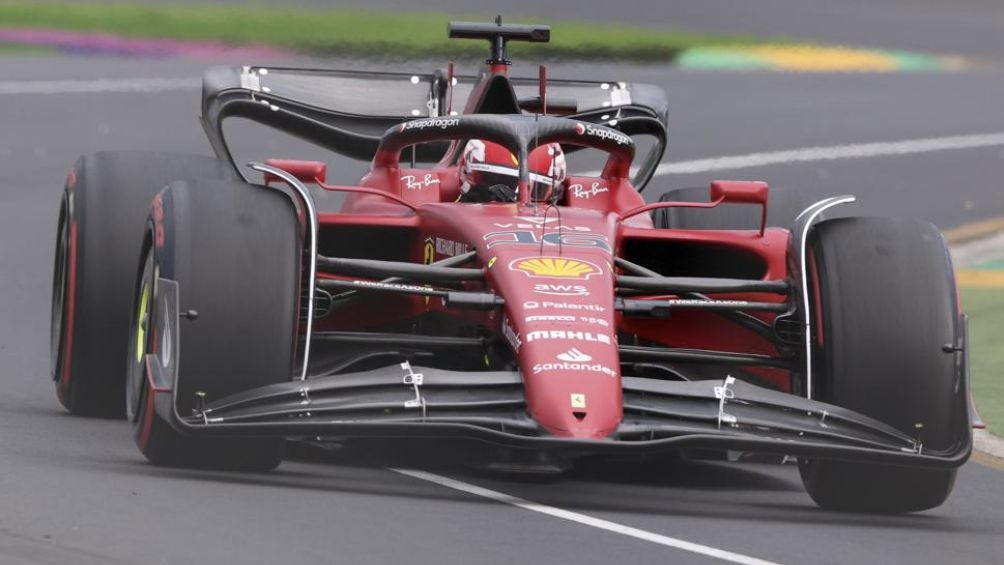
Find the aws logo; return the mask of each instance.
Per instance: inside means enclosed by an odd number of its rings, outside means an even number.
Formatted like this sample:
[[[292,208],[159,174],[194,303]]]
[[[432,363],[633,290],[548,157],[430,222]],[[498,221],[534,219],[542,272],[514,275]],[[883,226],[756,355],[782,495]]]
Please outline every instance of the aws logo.
[[[582,285],[554,284],[535,284],[533,290],[535,293],[558,296],[589,296],[590,294],[586,286]]]
[[[513,260],[510,264],[509,270],[522,272],[533,279],[538,277],[584,280],[602,273],[601,269],[593,263],[587,261],[557,257],[531,257]]]

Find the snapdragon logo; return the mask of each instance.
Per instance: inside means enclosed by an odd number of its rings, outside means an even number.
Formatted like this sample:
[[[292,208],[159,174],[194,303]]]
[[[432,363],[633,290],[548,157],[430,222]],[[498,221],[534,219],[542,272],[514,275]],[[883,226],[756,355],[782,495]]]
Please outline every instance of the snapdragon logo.
[[[576,130],[580,135],[585,134],[596,137],[600,139],[611,139],[620,145],[631,144],[631,139],[627,136],[614,130],[606,128],[599,128],[592,124],[576,124]]]
[[[429,128],[433,128],[446,129],[455,126],[459,124],[459,118],[431,118],[427,119],[417,120],[406,122],[401,125],[400,131],[415,130],[423,130]]]

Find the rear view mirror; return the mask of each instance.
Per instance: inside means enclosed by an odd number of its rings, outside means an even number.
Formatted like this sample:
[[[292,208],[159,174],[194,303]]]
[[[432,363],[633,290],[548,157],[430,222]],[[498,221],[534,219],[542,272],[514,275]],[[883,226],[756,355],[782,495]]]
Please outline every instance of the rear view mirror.
[[[769,188],[767,182],[757,181],[730,181],[718,180],[712,182],[710,186],[710,198],[712,202],[750,204],[759,204],[761,208],[761,221],[759,233],[762,237],[766,225],[768,194]]]
[[[768,197],[768,183],[760,181],[733,181],[715,180],[710,184],[710,200],[713,202],[759,204],[766,207]]]
[[[326,163],[318,161],[290,160],[286,159],[266,159],[265,163],[270,166],[281,169],[290,174],[300,181],[306,183],[326,182]],[[266,185],[274,181],[278,181],[283,180],[270,173],[264,173],[264,181]]]

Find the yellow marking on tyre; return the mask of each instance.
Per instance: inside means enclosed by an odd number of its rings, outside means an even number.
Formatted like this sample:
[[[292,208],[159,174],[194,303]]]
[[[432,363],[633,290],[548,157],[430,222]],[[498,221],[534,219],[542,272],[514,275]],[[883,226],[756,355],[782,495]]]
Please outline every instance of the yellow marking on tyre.
[[[144,283],[140,301],[139,314],[137,318],[137,332],[136,361],[141,363],[145,352],[145,333],[146,335],[145,325],[148,316],[147,312],[149,304],[150,292],[150,288],[148,283]]]

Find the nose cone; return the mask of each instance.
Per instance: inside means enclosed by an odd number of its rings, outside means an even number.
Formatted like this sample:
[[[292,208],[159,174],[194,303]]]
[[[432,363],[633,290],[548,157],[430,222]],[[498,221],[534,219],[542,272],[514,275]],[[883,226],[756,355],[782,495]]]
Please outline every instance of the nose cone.
[[[617,228],[613,216],[590,210],[563,209],[560,215],[515,216],[506,222],[492,221],[492,230],[482,236],[490,285],[506,299],[501,331],[514,353],[522,373],[527,404],[531,416],[549,433],[561,437],[596,439],[606,437],[619,426],[622,415],[622,392],[614,310],[614,286],[611,250]]]
[[[604,287],[601,280],[595,293],[591,286],[579,285],[584,294],[550,298],[513,301],[507,303],[508,314],[503,323],[503,333],[517,352],[530,414],[550,433],[562,437],[602,438],[613,432],[620,423],[622,415],[622,395],[619,360],[614,327],[612,293],[609,286]]]
[[[530,412],[540,425],[555,436],[598,439],[610,435],[619,425],[622,415],[622,393],[615,346],[586,340],[569,341],[573,346],[557,347],[547,343],[539,344],[528,351],[522,366],[527,399]],[[582,332],[595,340],[602,335]],[[536,342],[529,342],[525,347],[532,348]],[[534,336],[534,332],[529,332],[526,337]],[[539,330],[549,332],[563,330]],[[575,329],[566,333],[578,333]]]

